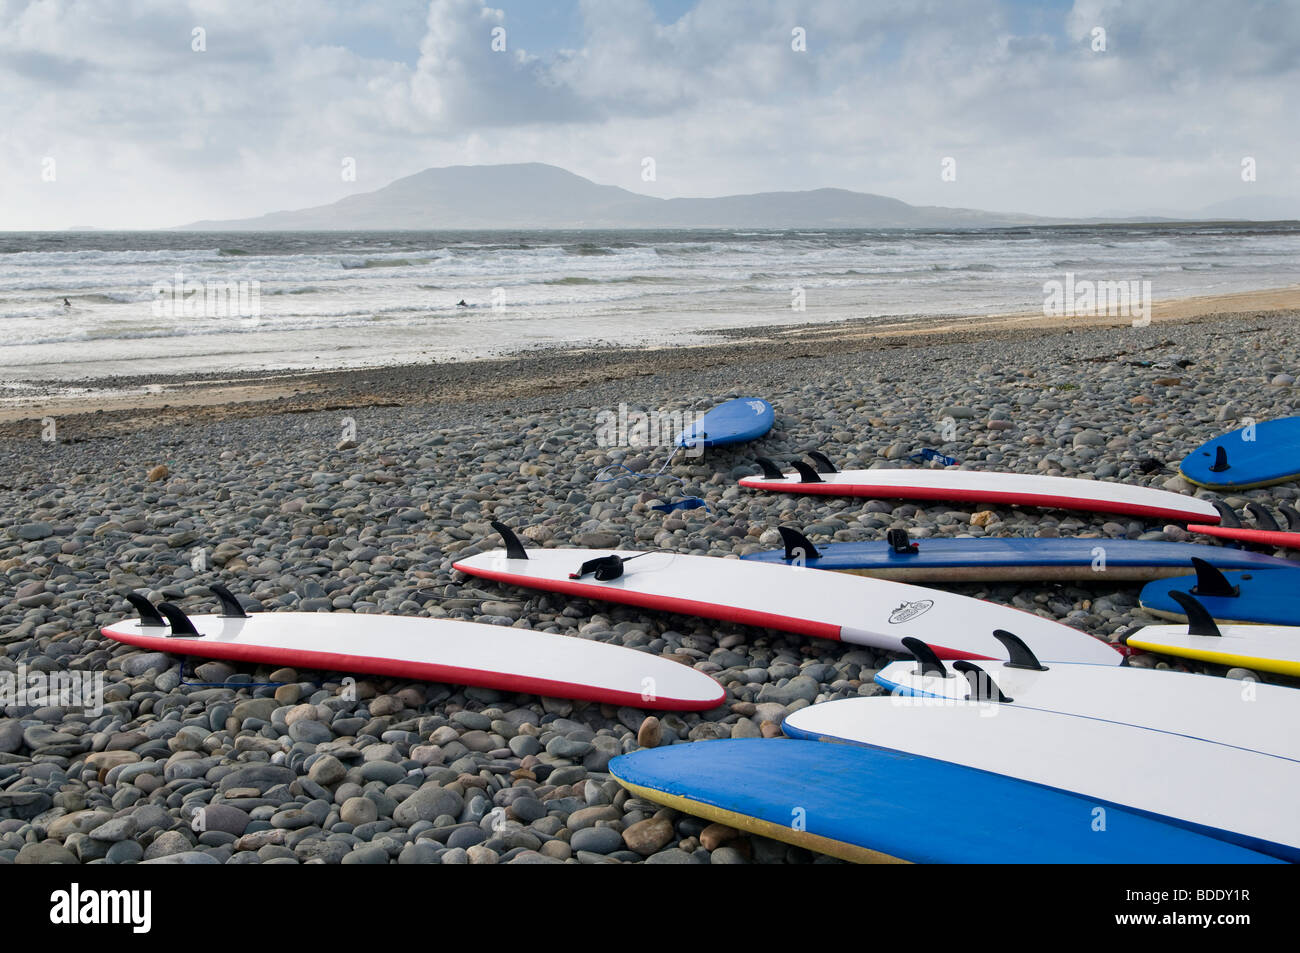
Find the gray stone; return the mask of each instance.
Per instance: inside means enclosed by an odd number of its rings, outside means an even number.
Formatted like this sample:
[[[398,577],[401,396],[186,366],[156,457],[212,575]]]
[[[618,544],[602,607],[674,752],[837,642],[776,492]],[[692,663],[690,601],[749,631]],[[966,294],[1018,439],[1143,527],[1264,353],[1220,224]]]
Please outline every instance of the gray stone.
[[[454,791],[447,790],[439,785],[430,783],[425,785],[403,801],[394,811],[393,818],[399,825],[407,827],[421,820],[432,820],[442,814],[459,815],[464,806],[464,799]]]
[[[645,863],[650,864],[697,864],[701,862],[696,856],[676,848],[670,848],[651,855],[645,859]]]
[[[363,846],[355,849],[342,858],[341,863],[346,864],[381,865],[390,863],[387,852],[380,847],[370,846]]]
[[[140,653],[129,656],[122,662],[122,670],[128,675],[134,677],[142,676],[150,671],[162,671],[172,667],[173,663],[166,654],[154,652],[155,653]]]
[[[575,852],[584,851],[599,854],[608,854],[623,847],[623,841],[619,832],[607,827],[591,827],[573,832],[570,838],[570,845]]]
[[[142,864],[171,864],[194,865],[214,865],[223,863],[215,854],[197,850],[189,850],[155,857],[144,860]]]
[[[123,841],[134,836],[137,831],[135,822],[132,817],[128,816],[110,820],[89,832],[90,839],[108,842],[114,842]]]
[[[125,840],[110,845],[105,856],[106,861],[111,864],[127,864],[140,862],[144,856],[144,849],[138,842],[131,840]]]
[[[15,864],[75,864],[80,863],[74,853],[57,842],[46,840],[24,845],[19,851],[14,861]]]
[[[251,816],[243,810],[224,804],[212,804],[204,807],[201,816],[202,820],[201,829],[207,831],[223,832],[238,837],[246,831],[251,821]]]

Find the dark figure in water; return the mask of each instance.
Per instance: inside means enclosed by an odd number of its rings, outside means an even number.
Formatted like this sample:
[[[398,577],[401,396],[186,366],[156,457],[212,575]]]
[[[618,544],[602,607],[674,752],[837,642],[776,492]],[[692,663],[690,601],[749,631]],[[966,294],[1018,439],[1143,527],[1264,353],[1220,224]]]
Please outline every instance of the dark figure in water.
[[[457,306],[462,307],[467,307],[469,306],[465,300],[461,299],[457,304]]]
[[[64,308],[70,308],[71,304],[68,298],[66,297],[62,301]]]

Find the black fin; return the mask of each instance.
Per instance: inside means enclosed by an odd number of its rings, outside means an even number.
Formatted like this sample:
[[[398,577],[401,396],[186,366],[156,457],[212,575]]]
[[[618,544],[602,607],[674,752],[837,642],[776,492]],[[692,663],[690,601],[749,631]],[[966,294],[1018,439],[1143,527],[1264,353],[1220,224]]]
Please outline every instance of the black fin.
[[[783,480],[785,477],[781,470],[773,461],[765,457],[757,457],[754,462],[761,468],[764,478],[770,480]]]
[[[993,701],[1001,703],[1008,703],[1013,700],[1006,696],[990,676],[980,667],[966,660],[959,660],[954,663],[954,669],[965,676],[970,685],[971,693],[968,700],[981,701]]]
[[[1216,499],[1211,501],[1212,505],[1217,509],[1220,515],[1220,521],[1219,525],[1229,528],[1240,528],[1242,525],[1238,516],[1234,510],[1221,500]]]
[[[1216,447],[1215,461],[1209,468],[1210,472],[1216,473],[1220,473],[1229,469],[1229,465],[1225,448],[1221,444]]]
[[[791,462],[792,465],[799,474],[801,483],[820,483],[824,482],[813,467],[804,461],[796,460]]]
[[[1282,503],[1278,505],[1279,512],[1281,512],[1287,524],[1287,529],[1291,531],[1300,531],[1300,513],[1288,503]]]
[[[919,548],[917,544],[911,542],[907,530],[903,528],[895,528],[887,531],[886,536],[887,544],[895,554],[904,554],[917,553]]]
[[[490,522],[491,528],[500,535],[505,545],[507,559],[528,559],[527,555],[522,543],[513,531],[502,523],[494,520]]]
[[[129,592],[124,596],[127,600],[136,610],[140,616],[141,627],[162,627],[167,624],[163,617],[146,597],[134,592]]]
[[[180,608],[168,602],[162,602],[157,607],[158,611],[167,618],[171,628],[170,637],[200,637],[200,633],[195,628],[192,622]]]
[[[998,629],[993,632],[993,636],[1008,650],[1009,660],[1005,665],[1009,667],[1030,670],[1043,671],[1048,670],[1039,661],[1026,644],[1017,636],[1006,630]]]
[[[1188,620],[1188,635],[1220,637],[1221,633],[1215,622],[1204,606],[1188,593],[1171,591],[1170,596],[1183,608]]]
[[[923,675],[932,674],[941,677],[948,677],[947,671],[940,660],[927,643],[913,637],[904,637],[901,641],[903,646],[911,653],[918,663],[919,674]]]
[[[1192,563],[1195,568],[1197,580],[1196,585],[1189,591],[1192,595],[1204,597],[1239,597],[1240,590],[1238,586],[1231,585],[1220,570],[1205,560],[1198,557],[1192,557]]]
[[[623,575],[623,559],[616,554],[592,559],[583,563],[578,571],[569,575],[569,579],[579,579],[588,574],[593,574],[598,581],[608,581],[618,578]]]
[[[806,456],[813,461],[816,466],[817,471],[821,473],[835,473],[839,471],[827,455],[817,450],[807,452]]]
[[[213,583],[208,587],[212,593],[217,596],[221,604],[221,618],[248,618],[247,614],[238,600],[225,586],[219,583]]]
[[[1268,531],[1281,531],[1281,528],[1268,510],[1260,504],[1255,502],[1251,502],[1246,504],[1245,508],[1254,518],[1257,528]]]
[[[783,526],[777,526],[785,546],[785,560],[794,560],[802,556],[803,560],[820,558],[821,554],[813,544],[799,531],[791,527]]]

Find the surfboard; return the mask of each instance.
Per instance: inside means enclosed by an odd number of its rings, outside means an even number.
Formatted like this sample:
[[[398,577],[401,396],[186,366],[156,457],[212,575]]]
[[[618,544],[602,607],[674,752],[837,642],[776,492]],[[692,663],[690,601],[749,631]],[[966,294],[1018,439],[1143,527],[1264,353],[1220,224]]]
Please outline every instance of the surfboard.
[[[745,397],[726,401],[705,413],[699,421],[685,428],[678,438],[678,446],[683,447],[698,447],[709,448],[751,441],[760,438],[770,431],[774,422],[774,410],[767,401],[753,397]]]
[[[1211,525],[1189,524],[1187,530],[1200,534],[1245,543],[1295,549],[1300,547],[1300,533],[1280,530],[1266,530],[1240,526],[1234,527]]]
[[[829,738],[940,760],[1096,800],[1100,812],[1092,818],[1104,828],[1109,823],[1109,805],[1117,805],[1162,821],[1292,862],[1300,861],[1300,813],[1295,810],[1293,793],[1300,784],[1300,762],[1226,745],[1110,721],[1002,704],[885,696],[805,707],[789,715],[782,726],[788,735],[813,740]]]
[[[1093,480],[1012,473],[946,469],[880,469],[821,472],[803,461],[795,461],[796,472],[782,474],[771,461],[761,461],[765,474],[741,478],[739,485],[755,490],[856,497],[934,500],[1067,509],[1131,515],[1155,519],[1218,523],[1219,513],[1208,501],[1149,487]]]
[[[964,701],[985,701],[1126,724],[1243,748],[1300,762],[1300,691],[1287,687],[1156,669],[1040,662],[1023,644],[1011,663],[960,663],[946,666],[922,645],[912,647],[918,659],[891,663],[875,674],[875,681],[894,694]],[[825,703],[841,707],[848,719],[850,708],[866,698]]]
[[[904,530],[891,530],[885,541],[812,543],[790,527],[779,527],[785,542],[785,548],[743,555],[741,559],[765,563],[792,564],[910,582],[1031,581],[1075,581],[1118,582],[1141,581],[1191,574],[1193,557],[1202,557],[1222,569],[1297,568],[1300,564],[1258,553],[1233,548],[1174,542],[1100,538],[977,538],[971,537],[910,539]]]
[[[433,681],[658,710],[707,710],[723,703],[725,691],[712,677],[678,662],[621,646],[519,628],[455,620],[365,614],[281,612],[244,614],[229,591],[221,597],[224,615],[189,615],[167,602],[155,607],[136,593],[129,599],[141,615],[104,626],[101,633],[114,640],[154,651],[208,658]]]
[[[1095,830],[1095,801],[928,758],[861,747],[785,739],[743,739],[677,744],[618,756],[609,763],[610,774],[634,796],[754,834],[854,862],[997,863],[1278,863],[1278,859],[1117,808],[1107,810],[1105,834]]]
[[[1011,629],[1034,644],[1043,658],[1117,665],[1123,660],[1120,649],[1069,626],[1017,609],[968,597],[878,579],[734,559],[660,551],[568,549],[525,549],[512,531],[498,523],[492,524],[508,546],[459,559],[453,567],[467,574],[504,583],[574,596],[757,626],[902,652],[902,639],[911,636],[927,641],[944,658],[1007,658],[1005,647],[991,634],[998,628]]]
[[[1184,478],[1196,485],[1215,490],[1240,490],[1267,486],[1296,479],[1300,474],[1300,417],[1286,417],[1250,425],[1216,437],[1190,453],[1180,464],[1180,471]]]
[[[1122,640],[1129,646],[1153,652],[1233,667],[1241,667],[1290,675],[1300,675],[1300,627],[1257,624],[1218,624],[1196,597],[1173,589],[1168,595],[1181,607],[1188,620],[1186,625],[1147,625],[1126,634]]]
[[[1192,579],[1161,579],[1147,584],[1140,593],[1140,606],[1153,615],[1178,621],[1186,620],[1186,612],[1173,596],[1173,592],[1187,592],[1194,596],[1217,622],[1295,626],[1300,624],[1300,570],[1293,563],[1291,568],[1275,570],[1219,572],[1217,568],[1201,563],[1202,571]]]

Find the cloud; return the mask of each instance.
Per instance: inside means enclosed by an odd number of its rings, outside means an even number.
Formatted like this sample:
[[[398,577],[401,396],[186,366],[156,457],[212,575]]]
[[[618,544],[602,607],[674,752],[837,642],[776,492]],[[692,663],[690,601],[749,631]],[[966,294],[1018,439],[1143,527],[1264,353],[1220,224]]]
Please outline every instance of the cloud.
[[[545,160],[610,183],[669,197],[832,185],[894,195],[908,201],[1054,214],[1160,206],[1191,209],[1247,192],[1238,173],[1242,155],[1258,159],[1261,192],[1294,193],[1300,150],[1289,94],[1300,78],[1300,6],[1248,0],[1234,4],[1156,0],[1138,6],[1107,0],[1079,0],[1070,8],[1027,8],[1011,1],[702,0],[668,23],[647,0],[578,0],[578,32],[543,46],[511,11],[522,0],[375,0],[334,3],[294,0],[256,5],[212,0],[0,0],[0,223],[164,225],[196,218],[237,217],[328,202],[432,165]],[[940,180],[940,160],[957,159],[957,181]],[[639,178],[644,156],[657,159],[657,181]],[[42,161],[57,159],[58,181],[41,182]],[[358,163],[355,183],[340,176],[345,157]],[[1107,50],[1092,50],[1092,30],[1106,29]],[[206,52],[191,49],[194,28],[206,30]],[[791,49],[796,27],[806,34],[807,51]],[[494,28],[504,29],[504,51],[492,49]]]

